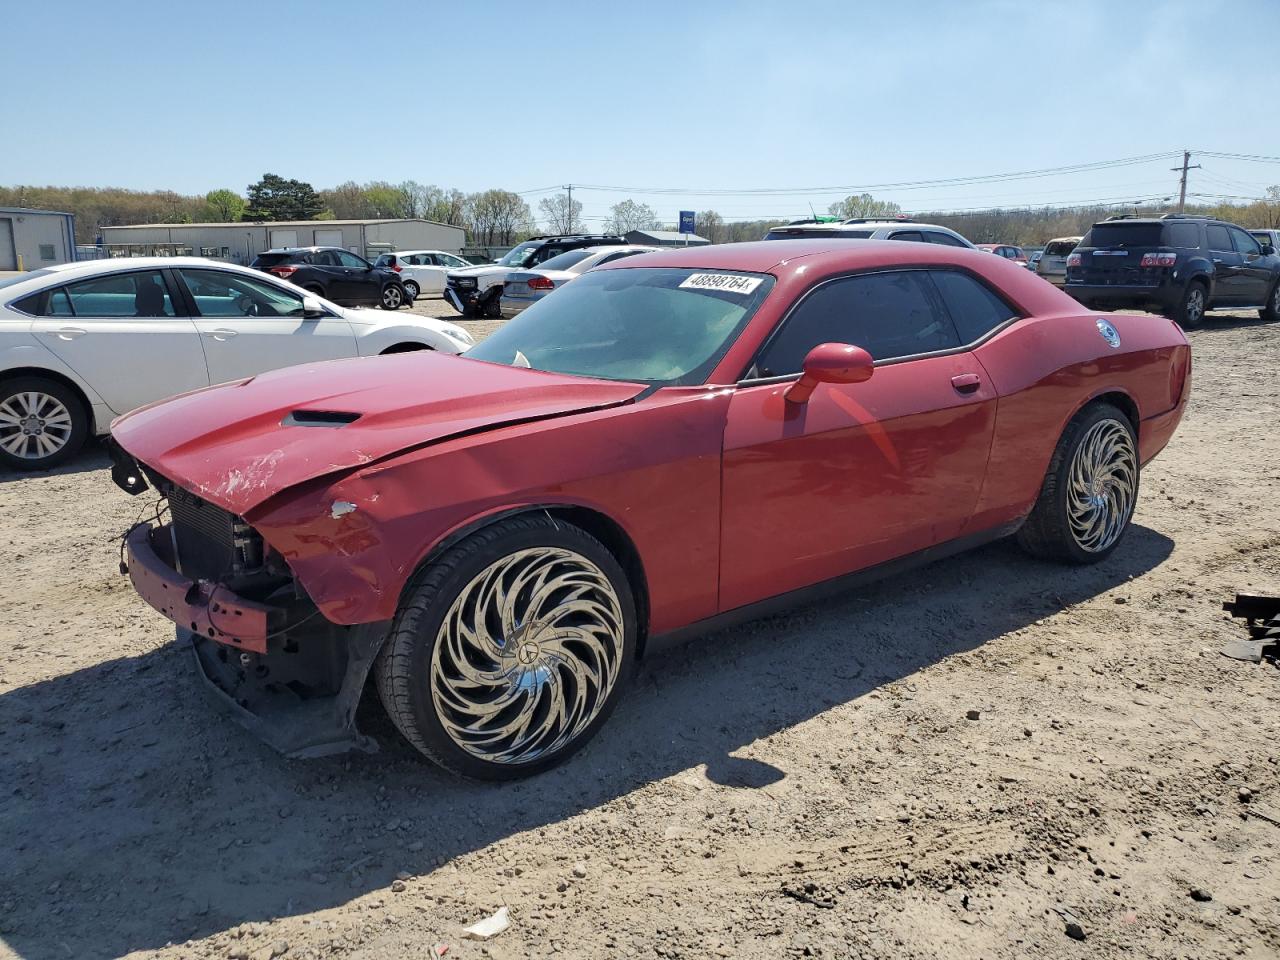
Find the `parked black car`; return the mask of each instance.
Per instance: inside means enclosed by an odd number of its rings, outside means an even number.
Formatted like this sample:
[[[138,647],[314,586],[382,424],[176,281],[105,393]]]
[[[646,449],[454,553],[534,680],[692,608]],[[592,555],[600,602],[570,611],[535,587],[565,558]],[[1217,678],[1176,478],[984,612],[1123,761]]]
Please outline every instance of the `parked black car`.
[[[291,282],[338,304],[346,306],[378,306],[393,311],[412,302],[397,274],[390,269],[379,267],[348,251],[337,247],[305,247],[268,250],[256,257],[250,266]]]
[[[1130,308],[1149,310],[1176,320],[1184,329],[1200,326],[1207,310],[1257,308],[1264,320],[1280,320],[1280,258],[1271,244],[1263,244],[1241,227],[1210,218],[1169,213],[1162,218],[1113,217],[1094,225],[1068,257],[1064,290],[1087,307],[1102,309]]]

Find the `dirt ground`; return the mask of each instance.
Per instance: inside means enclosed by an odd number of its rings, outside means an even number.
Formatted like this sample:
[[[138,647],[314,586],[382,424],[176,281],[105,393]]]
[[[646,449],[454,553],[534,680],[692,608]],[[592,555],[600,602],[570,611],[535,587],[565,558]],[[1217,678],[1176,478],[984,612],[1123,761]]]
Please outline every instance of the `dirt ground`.
[[[143,507],[111,485],[100,450],[49,476],[0,475],[0,534],[8,550],[0,591],[0,957],[349,958],[494,957],[1185,958],[1280,957],[1280,671],[1221,657],[1220,645],[1245,633],[1219,607],[1238,590],[1280,591],[1280,328],[1242,314],[1192,334],[1196,365],[1191,411],[1169,449],[1146,470],[1134,529],[1104,565],[1079,570],[1032,562],[1004,542],[822,604],[718,634],[649,663],[601,735],[565,767],[527,782],[495,786],[458,781],[421,762],[371,710],[365,722],[385,745],[380,754],[300,763],[280,759],[211,707],[199,690],[188,652],[173,645],[171,626],[139,601],[118,571],[118,537]],[[487,943],[461,940],[462,928],[507,905],[512,927]]]

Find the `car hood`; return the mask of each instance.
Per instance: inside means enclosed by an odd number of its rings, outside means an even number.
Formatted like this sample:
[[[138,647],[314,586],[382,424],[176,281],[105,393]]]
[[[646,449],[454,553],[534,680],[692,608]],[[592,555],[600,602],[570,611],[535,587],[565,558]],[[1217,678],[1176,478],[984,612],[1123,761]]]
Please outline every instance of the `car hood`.
[[[497,271],[501,272],[510,270],[514,268],[501,265],[497,263],[478,265],[470,267],[452,269],[448,271],[448,276],[453,277],[481,276],[485,274]]]
[[[644,385],[591,379],[470,360],[428,352],[316,363],[293,367],[175,397],[128,413],[112,423],[112,437],[126,452],[170,480],[241,517],[281,491],[311,479],[358,468],[393,455],[454,437],[516,423],[597,409],[627,402],[643,391]]]

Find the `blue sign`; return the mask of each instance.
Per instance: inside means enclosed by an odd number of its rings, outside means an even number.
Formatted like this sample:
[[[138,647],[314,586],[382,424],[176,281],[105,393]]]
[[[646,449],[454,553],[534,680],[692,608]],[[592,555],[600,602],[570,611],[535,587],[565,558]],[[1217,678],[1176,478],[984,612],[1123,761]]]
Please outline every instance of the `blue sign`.
[[[684,234],[691,234],[695,233],[695,211],[679,211],[679,233]]]

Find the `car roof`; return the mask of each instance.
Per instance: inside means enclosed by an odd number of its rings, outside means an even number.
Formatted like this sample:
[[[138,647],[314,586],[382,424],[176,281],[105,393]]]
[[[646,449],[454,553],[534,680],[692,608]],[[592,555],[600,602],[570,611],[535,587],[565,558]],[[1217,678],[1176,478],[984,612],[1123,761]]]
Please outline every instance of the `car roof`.
[[[605,245],[582,248],[574,252],[581,252],[585,251],[591,253],[616,253],[630,251],[654,252],[661,250],[662,248],[650,245],[638,245],[629,244],[625,245]]]
[[[380,255],[393,255],[397,256],[406,255],[433,254],[438,254],[456,257],[462,259],[461,255],[447,251],[436,249],[406,249],[402,250],[383,251]]]
[[[687,247],[666,247],[657,252],[615,261],[596,268],[602,270],[666,267],[692,269],[714,269],[762,273],[768,273],[802,258],[817,272],[915,264],[924,266],[948,264],[973,265],[986,269],[988,259],[1000,263],[1008,262],[969,248],[912,241],[810,237],[785,241],[760,241]]]

